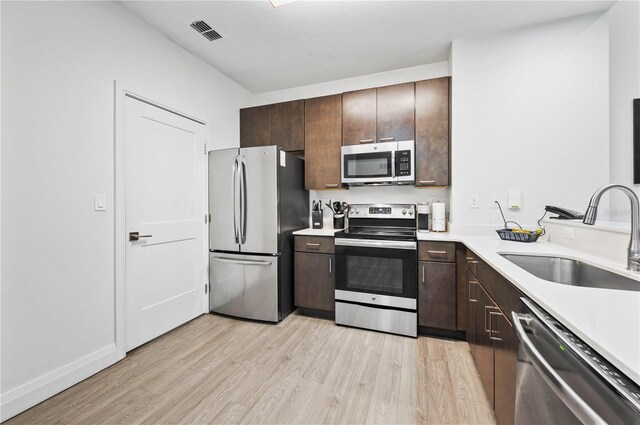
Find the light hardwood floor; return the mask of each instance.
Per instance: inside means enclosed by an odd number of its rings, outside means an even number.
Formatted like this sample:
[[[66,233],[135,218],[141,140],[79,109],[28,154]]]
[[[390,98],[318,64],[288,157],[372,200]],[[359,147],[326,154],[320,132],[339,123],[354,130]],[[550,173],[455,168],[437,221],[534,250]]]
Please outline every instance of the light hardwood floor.
[[[483,389],[466,343],[423,337],[415,339],[337,326],[332,322],[293,314],[280,324],[272,325],[230,319],[214,315],[204,315],[130,353],[120,362],[6,422],[7,425],[44,423],[51,424],[138,424],[212,423],[327,424],[339,423],[398,424],[428,423],[433,424],[495,424],[495,419]]]

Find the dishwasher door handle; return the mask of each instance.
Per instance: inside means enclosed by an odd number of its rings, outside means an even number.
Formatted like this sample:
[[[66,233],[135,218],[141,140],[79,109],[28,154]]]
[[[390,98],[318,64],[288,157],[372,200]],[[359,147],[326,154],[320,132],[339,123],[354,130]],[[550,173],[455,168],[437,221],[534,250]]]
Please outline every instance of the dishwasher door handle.
[[[584,423],[604,425],[608,423],[602,419],[561,377],[546,360],[542,354],[536,348],[522,325],[522,321],[528,321],[532,320],[531,316],[512,312],[512,318],[513,326],[521,347],[525,352],[529,358],[530,362],[539,373],[547,384],[572,412],[579,419]]]

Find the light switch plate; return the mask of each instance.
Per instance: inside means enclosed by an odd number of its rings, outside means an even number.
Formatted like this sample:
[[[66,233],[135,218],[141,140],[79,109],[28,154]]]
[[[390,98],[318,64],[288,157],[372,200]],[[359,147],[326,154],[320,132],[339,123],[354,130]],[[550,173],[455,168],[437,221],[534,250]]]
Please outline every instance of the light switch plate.
[[[564,230],[564,237],[567,239],[575,239],[575,229],[570,227],[565,227]]]
[[[94,197],[94,211],[106,211],[106,195],[102,194],[95,194]]]

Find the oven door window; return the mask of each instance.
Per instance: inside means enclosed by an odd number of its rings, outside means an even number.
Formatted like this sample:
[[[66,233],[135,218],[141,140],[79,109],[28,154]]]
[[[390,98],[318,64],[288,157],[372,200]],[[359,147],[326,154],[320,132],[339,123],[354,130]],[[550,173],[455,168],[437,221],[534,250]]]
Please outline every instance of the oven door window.
[[[417,252],[409,250],[350,247],[336,246],[336,288],[349,291],[413,298],[417,296],[417,283],[416,279],[417,261]]]
[[[392,152],[388,151],[384,152],[379,152],[344,155],[344,162],[345,178],[370,178],[393,177]]]

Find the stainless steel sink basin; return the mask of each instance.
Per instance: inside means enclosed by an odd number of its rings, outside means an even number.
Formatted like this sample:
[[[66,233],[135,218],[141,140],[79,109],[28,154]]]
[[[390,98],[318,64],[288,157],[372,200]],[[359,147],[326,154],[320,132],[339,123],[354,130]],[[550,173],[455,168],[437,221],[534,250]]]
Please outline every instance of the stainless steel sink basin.
[[[609,289],[636,291],[640,291],[640,282],[621,275],[616,274],[580,261],[567,258],[560,257],[514,254],[499,254],[516,265],[537,277],[552,282],[568,285]]]

